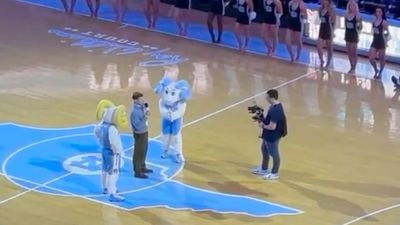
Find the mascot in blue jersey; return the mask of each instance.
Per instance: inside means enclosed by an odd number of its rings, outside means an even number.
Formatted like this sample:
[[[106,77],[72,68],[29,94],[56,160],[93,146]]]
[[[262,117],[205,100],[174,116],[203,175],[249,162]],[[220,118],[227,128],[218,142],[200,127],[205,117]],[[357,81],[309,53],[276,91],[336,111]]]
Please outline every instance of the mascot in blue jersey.
[[[125,107],[123,105],[115,106],[110,100],[103,100],[98,103],[96,114],[96,118],[99,122],[95,128],[95,134],[101,147],[102,159],[102,176],[103,194],[109,194],[110,196],[109,201],[119,202],[125,199],[121,196],[117,195],[117,183],[119,175],[121,161],[123,156],[123,147],[120,135],[118,129],[128,127],[128,120]]]

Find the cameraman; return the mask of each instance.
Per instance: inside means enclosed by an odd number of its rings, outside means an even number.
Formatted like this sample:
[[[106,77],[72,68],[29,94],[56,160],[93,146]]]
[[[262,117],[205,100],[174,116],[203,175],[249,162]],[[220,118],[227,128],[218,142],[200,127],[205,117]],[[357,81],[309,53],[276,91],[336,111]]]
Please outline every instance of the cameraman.
[[[286,118],[282,104],[278,100],[278,90],[272,89],[267,92],[266,99],[270,103],[270,107],[265,118],[261,121],[259,121],[259,124],[262,129],[262,156],[263,156],[261,168],[253,172],[256,174],[263,175],[263,178],[269,180],[275,180],[279,178],[280,157],[279,154],[279,142],[281,138],[286,136],[287,133]],[[270,155],[273,159],[273,166],[271,172],[269,172],[268,167]]]
[[[154,172],[150,169],[146,168],[145,162],[148,146],[148,121],[149,111],[148,104],[144,101],[142,93],[138,92],[134,92],[132,95],[133,103],[132,110],[130,115],[130,119],[134,138],[134,148],[133,159],[132,159],[135,177],[145,179],[149,177],[144,173],[149,173]]]

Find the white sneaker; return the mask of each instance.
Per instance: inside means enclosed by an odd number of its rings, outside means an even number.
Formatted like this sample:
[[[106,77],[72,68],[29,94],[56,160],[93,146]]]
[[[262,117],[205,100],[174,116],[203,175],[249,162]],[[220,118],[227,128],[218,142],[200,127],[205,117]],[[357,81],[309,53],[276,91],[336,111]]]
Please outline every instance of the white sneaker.
[[[183,163],[185,160],[182,154],[176,154],[175,158],[175,162],[178,163]]]
[[[125,200],[125,198],[119,195],[113,194],[111,194],[109,198],[110,201],[113,202],[121,202]]]
[[[279,174],[270,173],[268,174],[263,176],[263,179],[268,180],[277,180],[279,178]]]
[[[260,175],[267,175],[271,172],[268,170],[264,170],[260,168],[256,168],[258,169],[254,169],[252,172],[253,174]]]
[[[166,150],[165,149],[161,155],[161,159],[162,158],[164,159],[168,157],[168,151]]]

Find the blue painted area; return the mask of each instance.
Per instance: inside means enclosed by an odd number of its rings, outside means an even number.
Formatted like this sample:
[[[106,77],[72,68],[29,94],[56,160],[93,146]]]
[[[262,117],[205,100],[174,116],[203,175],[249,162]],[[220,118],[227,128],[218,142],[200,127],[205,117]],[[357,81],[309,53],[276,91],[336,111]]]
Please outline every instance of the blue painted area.
[[[0,162],[5,160],[5,158],[13,152],[22,147],[45,139],[53,138],[61,136],[84,133],[92,133],[94,128],[91,126],[85,126],[81,128],[77,128],[72,130],[68,129],[51,129],[51,133],[47,130],[27,129],[27,127],[22,126],[9,123],[0,124],[0,129],[8,132],[2,132],[2,140],[7,140],[6,142],[2,141],[0,148]]]
[[[83,196],[87,199],[129,210],[152,207],[164,207],[176,210],[211,211],[218,213],[226,213],[243,214],[258,217],[265,217],[279,214],[284,215],[294,215],[302,212],[295,209],[263,200],[241,195],[220,193],[198,188],[173,180],[174,176],[182,169],[183,165],[175,163],[173,159],[160,159],[162,144],[155,140],[150,140],[147,161],[148,167],[154,170],[149,179],[137,179],[133,177],[131,158],[133,141],[131,135],[123,135],[122,140],[126,150],[118,184],[119,193],[126,197],[126,201],[117,203],[109,202],[108,196],[102,194],[101,179],[101,161],[96,138],[92,135],[93,129],[92,125],[80,128],[60,129],[44,129],[29,127],[25,127],[13,124],[0,124],[0,137],[16,137],[3,139],[1,149],[1,153],[4,157],[0,160],[2,171],[11,182],[23,188],[33,190],[45,194],[78,197]],[[15,146],[19,142],[20,147],[10,149],[6,146]]]
[[[157,188],[147,189],[137,193],[131,193],[126,195],[128,200],[118,204],[122,207],[133,208],[150,207],[165,206],[171,208],[180,210],[187,209],[195,211],[212,211],[222,213],[246,214],[249,215],[259,217],[267,216],[275,214],[289,214],[287,215],[298,213],[295,209],[284,207],[271,203],[257,199],[239,195],[231,195],[222,193],[206,191],[207,190],[192,187],[175,181],[169,181]],[[99,197],[98,200],[104,199],[104,197]]]

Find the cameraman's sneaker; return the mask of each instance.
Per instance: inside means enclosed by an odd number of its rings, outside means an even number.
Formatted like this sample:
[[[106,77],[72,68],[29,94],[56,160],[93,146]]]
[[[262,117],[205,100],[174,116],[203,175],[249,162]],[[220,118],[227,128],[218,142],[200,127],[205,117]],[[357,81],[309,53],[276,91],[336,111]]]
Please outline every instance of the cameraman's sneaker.
[[[265,176],[264,174],[263,179],[268,180],[277,180],[279,178],[279,174],[275,173],[271,173],[266,175]]]
[[[267,175],[271,172],[268,170],[264,170],[260,168],[256,168],[258,169],[254,169],[252,172],[253,174],[260,175]]]

